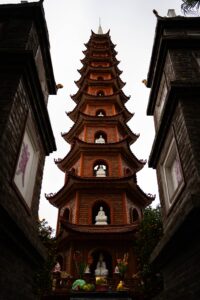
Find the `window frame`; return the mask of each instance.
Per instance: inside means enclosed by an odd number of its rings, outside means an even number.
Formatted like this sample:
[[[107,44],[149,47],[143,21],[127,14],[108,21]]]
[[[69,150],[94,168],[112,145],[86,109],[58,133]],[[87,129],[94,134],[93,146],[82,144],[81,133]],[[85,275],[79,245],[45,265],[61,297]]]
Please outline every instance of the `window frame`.
[[[14,174],[13,179],[13,183],[15,188],[23,202],[30,210],[32,206],[34,192],[36,181],[37,172],[39,163],[40,154],[38,138],[35,129],[31,114],[29,111],[25,128],[22,139],[18,157]],[[30,160],[31,167],[30,165],[29,167],[29,162],[27,162],[27,167],[26,165],[24,172],[24,176],[21,170],[19,174],[20,158],[22,161],[23,149],[22,151],[23,145],[24,143],[25,145],[25,141],[30,143],[31,147],[32,156]],[[21,177],[23,182],[23,176],[25,177],[23,185],[21,182],[20,176]]]
[[[185,184],[183,171],[181,162],[175,137],[175,135],[171,132],[169,137],[166,142],[163,153],[161,157],[160,168],[164,198],[167,210],[169,210],[173,205],[182,191]],[[178,161],[179,167],[179,171],[181,176],[180,180],[175,179],[173,173],[173,165],[176,160]]]

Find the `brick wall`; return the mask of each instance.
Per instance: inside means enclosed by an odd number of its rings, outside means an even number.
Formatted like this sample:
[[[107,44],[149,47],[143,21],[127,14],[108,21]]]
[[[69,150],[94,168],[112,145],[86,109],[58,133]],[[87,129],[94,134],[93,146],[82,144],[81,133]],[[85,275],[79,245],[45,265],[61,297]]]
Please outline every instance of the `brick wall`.
[[[25,49],[28,40],[29,34],[30,31],[32,26],[32,22],[31,20],[19,19],[13,19],[4,23],[3,30],[3,34],[0,40],[0,48],[3,49]]]
[[[0,158],[1,162],[0,175],[0,230],[1,234],[0,241],[0,263],[1,267],[0,286],[0,296],[1,300],[9,300],[18,299],[35,300],[37,298],[33,291],[35,274],[42,265],[45,259],[46,253],[38,238],[35,221],[38,217],[39,198],[41,189],[41,184],[46,150],[44,144],[48,138],[53,137],[47,118],[46,129],[46,137],[41,137],[42,128],[36,122],[36,111],[44,112],[43,117],[47,116],[42,105],[40,109],[35,106],[33,110],[33,104],[43,101],[42,95],[37,87],[38,78],[34,77],[34,69],[30,79],[26,66],[17,60],[19,59],[18,53],[22,50],[33,50],[33,59],[39,46],[36,32],[33,24],[33,20],[29,20],[26,16],[20,19],[20,13],[16,19],[9,16],[9,9],[16,9],[12,6],[4,11],[5,15],[0,44],[0,50],[8,50],[13,51],[12,59],[16,63],[11,63],[8,57],[9,51],[4,52],[7,54],[5,61],[1,61],[0,78]],[[28,114],[32,114],[33,124],[37,137],[37,142],[39,149],[39,159],[32,199],[32,204],[29,209],[24,200],[19,194],[13,182],[15,170],[18,159],[25,128]],[[48,46],[44,42],[43,47],[47,46],[46,50],[48,53]],[[25,71],[27,71],[25,81],[23,76]],[[52,74],[48,79],[52,82]],[[32,96],[35,91],[34,102]],[[31,58],[29,64],[31,67]]]
[[[122,194],[108,193],[100,191],[99,192],[95,191],[95,195],[94,193],[80,194],[80,201],[79,220],[79,224],[87,224],[91,224],[92,220],[91,221],[92,212],[92,208],[96,201],[97,201],[101,200],[106,202],[110,208],[111,220],[112,224],[122,224],[124,223],[123,218],[123,196]]]
[[[101,103],[98,104],[98,103],[88,105],[83,112],[89,115],[93,115],[94,116],[96,115],[96,111],[101,109],[105,111],[106,115],[109,116],[113,115],[113,105],[104,103],[103,102],[101,99]]]
[[[193,54],[192,55],[193,51],[190,49],[174,49],[169,51],[172,64],[175,77],[175,80],[186,81],[200,80],[200,70]]]
[[[101,160],[105,161],[106,164],[107,162],[108,168],[109,176],[115,177],[120,176],[120,169],[118,157],[118,154],[112,153],[110,155],[106,153],[104,154],[98,155],[94,153],[93,154],[83,155],[83,176],[89,177],[93,176],[93,167],[96,161]]]
[[[181,208],[190,198],[190,194],[196,194],[200,189],[200,185],[197,183],[200,182],[199,171],[199,159],[197,154],[200,148],[200,143],[198,138],[197,138],[199,130],[197,124],[195,124],[199,122],[199,115],[200,111],[195,103],[197,103],[196,99],[192,100],[186,99],[180,101],[176,108],[172,121],[178,151],[181,163],[185,184],[182,192],[175,201],[169,211],[166,208],[164,196],[162,179],[159,167],[157,169],[157,175],[162,212],[164,227],[166,231],[168,226],[172,226],[173,222],[177,222],[176,221],[177,214],[181,213],[180,210],[180,203],[182,203]]]
[[[96,133],[100,131],[102,131],[106,133],[107,137],[107,142],[109,143],[116,142],[117,140],[117,133],[116,126],[109,125],[111,126],[107,127],[109,126],[102,126],[98,125],[100,126],[87,126],[86,131],[86,141],[89,143],[94,143],[94,138]]]

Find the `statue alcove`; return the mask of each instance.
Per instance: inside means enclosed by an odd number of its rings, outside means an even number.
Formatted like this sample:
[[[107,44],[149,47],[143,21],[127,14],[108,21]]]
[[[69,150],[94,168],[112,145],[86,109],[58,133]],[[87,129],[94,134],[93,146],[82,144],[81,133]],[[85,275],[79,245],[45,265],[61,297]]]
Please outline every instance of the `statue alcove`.
[[[131,216],[132,222],[135,222],[139,220],[139,216],[138,212],[136,208],[133,208],[131,211]]]
[[[102,144],[107,143],[107,134],[103,131],[99,131],[95,133],[94,139],[95,143],[99,143]]]
[[[61,270],[63,270],[63,263],[64,265],[63,261],[64,263],[63,258],[61,255],[58,255],[56,259],[56,262],[58,262],[60,266]]]
[[[93,176],[98,177],[104,177],[108,176],[108,166],[104,161],[98,160],[100,161],[96,161],[93,167]]]
[[[100,207],[103,207],[103,209],[105,213],[105,214],[107,217],[107,223],[109,224],[111,223],[110,214],[110,207],[103,201],[97,201],[94,205],[92,209],[92,224],[95,224],[96,222],[96,220],[95,219],[98,214],[98,213],[100,209]]]
[[[112,259],[112,257],[108,251],[100,249],[96,249],[98,250],[93,251],[91,255],[93,259],[93,262],[90,267],[90,271],[92,276],[95,276],[95,272],[99,259],[100,256],[103,255],[103,259],[106,264],[106,267],[108,271],[108,277],[111,277],[113,272]]]
[[[104,110],[102,109],[96,111],[96,116],[102,117],[107,115],[106,114]]]
[[[70,212],[69,208],[66,208],[63,214],[63,219],[68,222],[69,222],[70,218]]]

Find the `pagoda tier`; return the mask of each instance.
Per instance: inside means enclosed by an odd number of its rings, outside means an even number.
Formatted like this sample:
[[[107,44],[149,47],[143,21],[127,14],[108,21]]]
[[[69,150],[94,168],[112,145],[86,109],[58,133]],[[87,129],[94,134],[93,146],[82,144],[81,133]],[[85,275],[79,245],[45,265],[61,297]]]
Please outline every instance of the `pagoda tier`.
[[[111,63],[109,61],[105,62],[106,61],[102,58],[96,58],[95,61],[93,59],[89,60],[88,58],[87,64],[83,64],[82,68],[77,71],[82,75],[86,72],[88,68],[92,68],[96,71],[109,71],[111,68]],[[120,75],[124,72],[117,67],[120,62],[118,61],[114,61],[116,62],[112,62],[112,67],[116,67],[114,69],[116,74]],[[111,72],[113,72],[112,70]]]
[[[98,93],[102,93],[101,97],[107,97],[119,94],[120,96],[121,101],[124,103],[130,99],[130,96],[126,96],[121,89],[119,82],[120,81],[115,79],[107,80],[101,80],[91,81],[88,83],[89,80],[85,79],[83,84],[76,94],[70,96],[75,103],[77,103],[80,101],[81,97],[85,95],[94,96],[98,96]]]
[[[118,93],[114,95],[104,97],[102,96],[100,102],[96,102],[96,96],[86,95],[84,95],[85,97],[81,99],[81,100],[74,109],[73,111],[67,113],[71,120],[75,122],[78,118],[79,112],[81,111],[86,114],[95,116],[96,115],[98,111],[102,110],[105,112],[105,116],[110,116],[115,115],[123,111],[124,121],[127,122],[130,120],[133,115],[127,109],[123,104]]]
[[[125,225],[113,225],[107,226],[83,225],[78,225],[67,222],[65,219],[61,219],[61,223],[67,234],[63,234],[62,244],[65,249],[66,242],[67,243],[71,241],[76,241],[80,240],[84,241],[93,240],[91,241],[98,240],[105,240],[109,241],[112,237],[112,240],[116,240],[134,241],[135,239],[135,233],[137,232],[138,228],[138,222],[135,222],[135,224]],[[63,247],[60,244],[61,248]]]
[[[76,85],[80,88],[84,78],[89,78],[93,80],[99,80],[99,76],[104,76],[109,80],[118,78],[119,81],[120,79],[120,83],[121,85],[125,85],[125,84],[118,76],[123,73],[118,68],[108,67],[94,67],[89,65],[85,66],[85,71],[83,75],[79,80],[75,81]]]
[[[96,74],[94,71],[90,71],[90,73],[88,72],[90,74],[86,74],[86,78],[89,77],[89,79],[86,79],[85,84],[85,86],[82,86],[82,85],[84,78],[85,77],[80,77],[82,78],[78,81],[76,83],[78,87],[83,89],[84,91],[87,87],[88,86],[95,86],[97,83],[100,87],[103,83],[103,85],[108,85],[112,84],[116,91],[117,90],[122,88],[126,85],[125,84],[118,76],[114,77],[111,76],[111,72],[102,72],[96,71]],[[106,80],[102,78],[104,77],[103,76],[108,78]]]
[[[68,154],[63,159],[55,160],[56,164],[65,174],[65,180],[64,185],[57,193],[46,195],[47,200],[59,209],[58,216],[57,233],[59,237],[59,252],[62,268],[69,273],[76,276],[75,265],[72,258],[74,251],[79,250],[87,260],[88,254],[94,258],[90,270],[92,276],[98,273],[97,267],[99,256],[104,255],[107,268],[107,276],[112,277],[116,264],[116,259],[128,252],[130,265],[127,272],[129,278],[138,271],[133,246],[136,231],[143,215],[143,209],[152,202],[154,196],[144,193],[137,184],[136,173],[144,167],[145,161],[137,159],[135,155],[131,152],[130,145],[136,141],[139,135],[134,134],[126,124],[134,115],[127,110],[125,104],[130,98],[123,93],[122,89],[125,84],[120,77],[121,72],[118,68],[117,53],[108,33],[104,34],[96,34],[92,32],[90,39],[86,45],[85,56],[82,60],[83,66],[79,71],[81,78],[75,82],[78,87],[77,93],[71,97],[77,104],[73,111],[67,114],[75,123],[67,133],[62,134],[63,138],[72,145]]]
[[[63,159],[59,159],[55,161],[58,166],[62,171],[66,172],[66,170],[70,170],[76,162],[76,173],[77,173],[83,176],[93,176],[92,164],[90,164],[91,170],[87,168],[86,172],[80,170],[80,166],[83,162],[80,159],[84,160],[88,155],[93,163],[93,156],[96,161],[96,155],[98,152],[98,159],[102,159],[106,161],[110,160],[110,155],[114,156],[115,154],[116,160],[119,153],[121,162],[120,170],[119,168],[114,169],[114,167],[110,162],[110,167],[112,170],[112,174],[110,171],[110,176],[115,177],[119,176],[124,174],[127,168],[132,168],[129,170],[134,170],[134,173],[142,169],[146,161],[141,161],[137,159],[130,149],[128,143],[128,137],[120,141],[116,142],[103,144],[95,143],[91,143],[85,142],[77,138],[75,138],[74,142],[70,151]]]
[[[95,130],[101,130],[106,126],[111,126],[116,129],[119,134],[118,140],[125,139],[123,138],[128,137],[128,141],[130,145],[131,144],[134,143],[137,139],[139,135],[133,133],[124,121],[124,115],[122,110],[121,112],[115,115],[102,117],[102,121],[100,126],[99,121],[99,117],[97,116],[88,115],[81,112],[79,112],[79,114],[75,123],[70,130],[66,133],[62,133],[63,138],[69,143],[72,143],[75,135],[75,132],[79,138],[88,141],[87,134],[83,134],[86,127],[89,128],[92,126],[95,126]],[[89,138],[90,142],[95,142],[94,141],[95,139],[92,141]],[[125,131],[126,135],[124,136]],[[113,138],[111,138],[112,142]]]
[[[85,198],[85,193],[91,196],[93,192],[92,189],[94,189],[96,194],[99,198],[112,195],[116,195],[121,199],[121,196],[123,196],[123,201],[121,203],[127,200],[131,202],[136,206],[144,207],[148,205],[155,199],[154,195],[144,193],[137,184],[135,174],[125,177],[106,177],[102,178],[102,177],[97,178],[93,177],[84,177],[73,174],[73,172],[68,172],[65,182],[65,184],[61,190],[55,194],[51,193],[45,195],[51,204],[58,208],[62,207],[64,205],[68,204],[74,197],[76,192],[79,192],[81,199],[81,194],[83,194]],[[125,219],[127,224],[127,219],[125,216],[120,220],[120,224],[125,224],[124,221]],[[95,201],[92,196],[92,198],[91,208]],[[120,204],[114,200],[113,205]],[[77,218],[82,216],[77,216],[77,212],[73,211],[75,212]],[[89,205],[89,200],[87,200],[87,205]],[[127,199],[124,198],[127,194]],[[86,199],[82,200],[85,201]],[[113,192],[110,191],[113,190]]]

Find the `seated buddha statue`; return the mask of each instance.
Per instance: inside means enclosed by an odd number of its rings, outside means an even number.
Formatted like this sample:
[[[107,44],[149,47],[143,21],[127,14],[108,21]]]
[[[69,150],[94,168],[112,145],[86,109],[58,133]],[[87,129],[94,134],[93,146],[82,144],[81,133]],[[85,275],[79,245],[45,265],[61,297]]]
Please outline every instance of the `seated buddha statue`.
[[[105,142],[105,140],[101,134],[97,139],[96,137],[95,143],[102,144],[106,143]]]
[[[107,220],[107,216],[106,216],[102,206],[101,206],[99,211],[96,217],[95,218],[95,225],[108,225]]]
[[[99,258],[95,271],[95,276],[107,276],[108,274],[108,269],[106,268],[106,264],[104,260],[103,260],[104,258],[102,252],[99,256]]]
[[[106,172],[103,166],[104,165],[99,165],[96,171],[96,177],[106,177]]]

